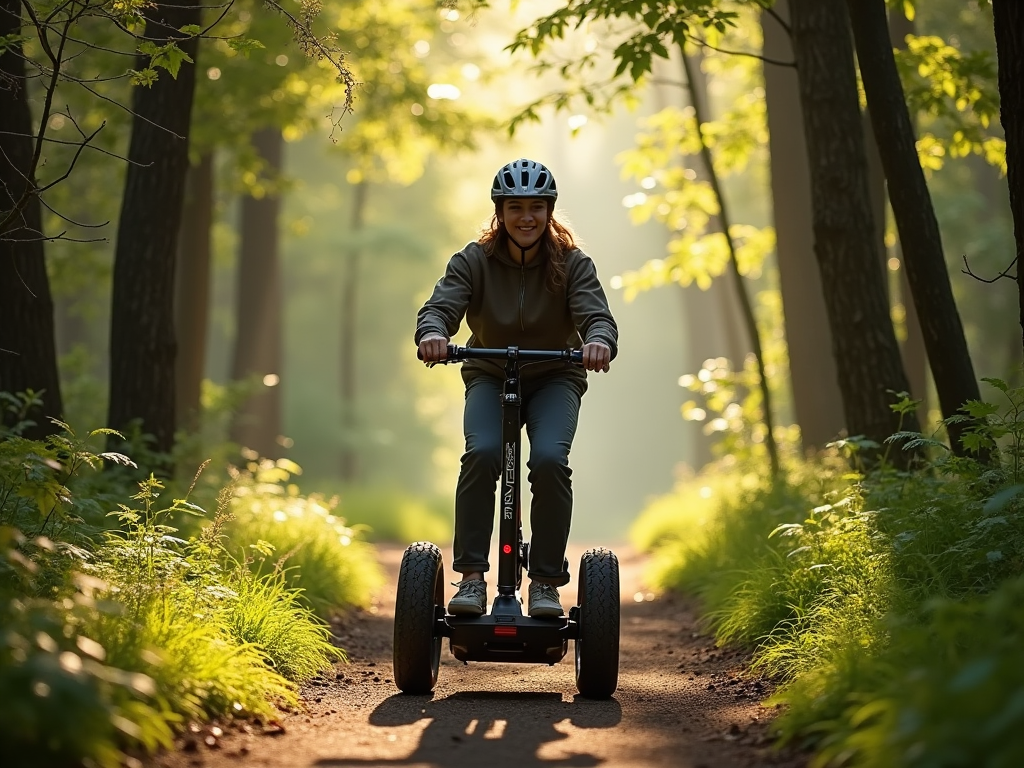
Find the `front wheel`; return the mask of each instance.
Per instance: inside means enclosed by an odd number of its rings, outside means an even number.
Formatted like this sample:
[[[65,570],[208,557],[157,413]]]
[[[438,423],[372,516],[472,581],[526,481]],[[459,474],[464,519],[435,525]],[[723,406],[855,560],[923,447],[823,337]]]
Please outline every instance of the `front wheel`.
[[[432,690],[437,680],[442,642],[442,637],[436,626],[436,618],[439,614],[438,607],[443,605],[443,564],[440,549],[429,541],[410,544],[403,555],[397,587],[394,629],[393,662],[395,683],[402,692],[413,694],[425,694]]]
[[[616,689],[618,676],[620,607],[618,560],[612,551],[602,548],[593,548],[582,555],[579,576],[579,620],[578,634],[575,644],[575,667],[577,688],[584,697],[601,699],[610,697]]]

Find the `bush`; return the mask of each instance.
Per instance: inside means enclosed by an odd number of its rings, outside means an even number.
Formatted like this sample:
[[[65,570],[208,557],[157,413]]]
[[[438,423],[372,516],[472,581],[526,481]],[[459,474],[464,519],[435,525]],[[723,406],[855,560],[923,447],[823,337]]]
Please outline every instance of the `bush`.
[[[318,495],[301,496],[297,486],[289,482],[300,469],[288,460],[251,461],[245,469],[235,473],[230,508],[232,518],[225,530],[229,545],[242,559],[251,561],[255,571],[270,567],[284,570],[287,585],[301,591],[301,597],[320,617],[325,618],[350,606],[368,607],[374,593],[383,583],[383,574],[372,546],[360,538],[361,533],[333,512],[339,501]],[[258,552],[260,556],[253,559],[249,552]]]
[[[124,454],[94,452],[89,446],[111,432],[99,429],[80,439],[67,427],[40,442],[19,437],[17,426],[0,434],[0,682],[0,763],[6,766],[122,765],[127,753],[149,752],[172,745],[174,733],[190,720],[241,717],[269,718],[298,703],[298,686],[344,658],[344,652],[331,644],[328,626],[313,612],[311,601],[334,611],[365,600],[377,567],[371,549],[316,499],[304,499],[281,485],[282,475],[255,477],[238,471],[235,484],[221,493],[215,514],[209,515],[185,494],[176,499],[153,474],[138,483],[133,496],[126,481],[145,472]],[[287,509],[308,510],[310,519],[295,527],[307,547],[271,570],[262,563],[274,550],[255,530],[231,519],[234,507],[255,518],[253,501],[287,500]],[[187,537],[177,527],[182,519],[192,520]],[[109,472],[111,464],[133,472]],[[7,397],[3,402],[12,407],[21,401]]]
[[[911,472],[898,472],[884,466],[859,475],[831,457],[790,466],[787,479],[772,486],[736,465],[715,468],[650,507],[634,528],[634,540],[653,553],[654,580],[664,588],[693,590],[702,598],[704,619],[719,641],[753,648],[753,667],[782,683],[773,701],[788,705],[776,723],[781,742],[814,747],[816,766],[1011,766],[1024,760],[1024,682],[1018,658],[1024,627],[1024,467],[1021,462],[1024,431],[1024,392],[990,379],[1009,404],[1001,411],[986,403],[968,403],[963,418],[970,421],[966,445],[996,457],[995,464],[954,456],[935,439],[904,433],[893,437],[912,449],[928,451],[932,460]]]

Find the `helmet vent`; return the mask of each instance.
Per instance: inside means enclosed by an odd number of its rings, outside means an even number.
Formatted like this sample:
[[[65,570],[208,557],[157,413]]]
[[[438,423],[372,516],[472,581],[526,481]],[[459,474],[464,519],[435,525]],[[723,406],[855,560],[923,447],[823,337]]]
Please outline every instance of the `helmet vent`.
[[[537,181],[537,188],[544,188],[547,183],[548,179],[548,174],[542,171],[538,174]]]
[[[524,169],[521,173],[521,185],[524,189],[528,188],[529,184],[529,173]]]
[[[503,175],[506,186],[510,189],[515,188],[515,182],[513,177],[509,171],[505,171]]]

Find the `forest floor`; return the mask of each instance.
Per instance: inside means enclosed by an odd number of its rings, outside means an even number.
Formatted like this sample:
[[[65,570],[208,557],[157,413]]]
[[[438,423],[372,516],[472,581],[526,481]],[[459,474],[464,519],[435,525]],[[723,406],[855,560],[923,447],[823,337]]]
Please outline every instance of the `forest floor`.
[[[653,596],[642,582],[643,559],[624,547],[612,547],[619,557],[622,602],[619,688],[611,700],[584,700],[575,689],[572,642],[566,657],[555,666],[458,662],[444,643],[438,684],[430,696],[400,694],[392,681],[392,648],[394,593],[403,547],[382,544],[379,555],[390,580],[371,608],[340,617],[333,625],[337,643],[348,651],[349,661],[303,688],[301,708],[267,724],[237,723],[195,726],[177,741],[175,750],[147,759],[149,768],[225,768],[229,766],[317,767],[524,768],[531,766],[610,766],[632,768],[805,768],[808,756],[793,752],[779,753],[771,747],[768,730],[776,711],[761,704],[771,692],[771,683],[750,674],[745,653],[716,648],[712,639],[700,632],[693,602],[675,595]],[[575,601],[574,581],[561,591],[566,608]],[[578,563],[583,547],[570,550],[570,563]]]

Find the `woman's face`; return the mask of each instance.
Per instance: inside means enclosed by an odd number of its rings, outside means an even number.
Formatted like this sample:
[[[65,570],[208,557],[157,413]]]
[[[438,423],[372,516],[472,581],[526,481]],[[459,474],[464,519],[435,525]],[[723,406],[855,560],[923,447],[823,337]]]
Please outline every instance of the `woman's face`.
[[[508,198],[503,201],[501,219],[512,238],[522,247],[528,248],[538,242],[545,230],[548,220],[548,204],[545,198]]]

